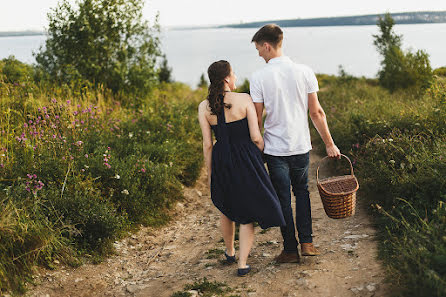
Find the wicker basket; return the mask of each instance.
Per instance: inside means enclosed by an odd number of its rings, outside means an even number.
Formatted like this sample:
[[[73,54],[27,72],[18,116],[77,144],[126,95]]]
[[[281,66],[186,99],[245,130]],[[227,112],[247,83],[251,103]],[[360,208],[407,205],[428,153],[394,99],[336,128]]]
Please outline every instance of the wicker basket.
[[[324,209],[328,217],[335,219],[347,218],[355,214],[356,202],[356,193],[359,188],[358,181],[354,175],[352,163],[348,157],[341,154],[341,156],[346,158],[350,164],[351,174],[343,176],[336,176],[319,180],[319,165],[317,169],[317,185]],[[321,160],[322,161],[329,157],[326,157]]]

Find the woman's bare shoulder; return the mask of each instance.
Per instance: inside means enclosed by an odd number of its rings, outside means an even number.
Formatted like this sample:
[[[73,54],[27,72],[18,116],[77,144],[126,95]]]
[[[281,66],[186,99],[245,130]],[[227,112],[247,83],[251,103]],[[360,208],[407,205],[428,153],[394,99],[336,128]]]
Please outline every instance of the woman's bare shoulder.
[[[246,93],[239,93],[240,95],[240,99],[242,99],[243,103],[247,105],[252,104],[253,102],[251,97],[250,94]]]
[[[249,94],[245,93],[233,93],[235,97],[239,100],[241,100],[241,101],[246,103],[247,102],[252,102],[251,96]]]
[[[199,112],[203,112],[209,109],[209,101],[206,99],[201,102],[199,104],[198,108]]]

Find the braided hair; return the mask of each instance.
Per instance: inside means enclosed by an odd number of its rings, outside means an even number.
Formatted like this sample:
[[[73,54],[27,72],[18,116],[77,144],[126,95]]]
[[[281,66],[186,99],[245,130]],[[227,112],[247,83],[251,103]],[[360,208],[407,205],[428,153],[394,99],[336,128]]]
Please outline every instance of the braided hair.
[[[218,115],[224,107],[230,109],[233,105],[224,103],[224,79],[230,75],[231,71],[230,63],[224,60],[220,60],[211,64],[208,69],[208,75],[210,82],[207,99],[211,110],[211,114]]]

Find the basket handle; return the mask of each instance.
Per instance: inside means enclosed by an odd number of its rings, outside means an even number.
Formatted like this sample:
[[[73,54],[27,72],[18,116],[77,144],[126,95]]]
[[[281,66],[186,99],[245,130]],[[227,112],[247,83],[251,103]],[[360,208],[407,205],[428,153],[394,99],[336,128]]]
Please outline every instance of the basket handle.
[[[340,155],[345,158],[349,161],[351,172],[352,177],[354,174],[352,162],[350,160],[346,155],[342,154]],[[319,185],[319,171],[320,165],[324,159],[329,158],[329,156],[326,156],[320,160],[319,165],[317,168],[317,182]]]

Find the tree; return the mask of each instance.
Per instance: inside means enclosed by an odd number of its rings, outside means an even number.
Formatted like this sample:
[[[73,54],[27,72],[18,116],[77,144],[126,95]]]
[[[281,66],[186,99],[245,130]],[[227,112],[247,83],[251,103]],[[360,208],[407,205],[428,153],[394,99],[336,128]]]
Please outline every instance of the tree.
[[[164,82],[169,83],[173,81],[172,76],[172,68],[169,67],[167,59],[165,55],[163,55],[163,60],[159,69],[158,76],[160,82]]]
[[[413,88],[422,90],[429,86],[433,75],[429,60],[429,56],[424,50],[419,50],[413,54],[411,51],[404,52],[401,48],[401,44],[402,36],[395,34],[393,31],[394,21],[388,12],[383,18],[380,17],[377,24],[380,29],[380,35],[372,35],[375,38],[374,43],[378,51],[383,57],[381,64],[382,67],[378,73],[380,85],[392,91],[402,88]]]
[[[390,14],[391,13],[386,13],[384,17],[385,18],[379,17],[377,24],[380,30],[381,34],[379,35],[373,35],[374,39],[374,44],[377,48],[378,52],[384,57],[388,51],[394,47],[400,48],[401,44],[402,36],[398,35],[393,32],[393,27],[395,23],[393,19]]]
[[[49,74],[52,79],[62,83],[68,83],[78,80],[88,80],[96,85],[102,84],[111,89],[114,93],[123,92],[129,92],[139,94],[146,94],[157,81],[156,61],[160,54],[158,33],[160,29],[156,18],[153,26],[149,26],[148,22],[143,20],[142,11],[144,0],[79,0],[72,6],[68,0],[62,0],[57,7],[48,14],[49,26],[47,33],[48,37],[44,46],[35,55],[39,67]]]
[[[198,88],[206,88],[208,87],[208,83],[206,79],[205,80],[205,76],[203,72],[201,76],[200,75],[200,80],[198,84]]]

